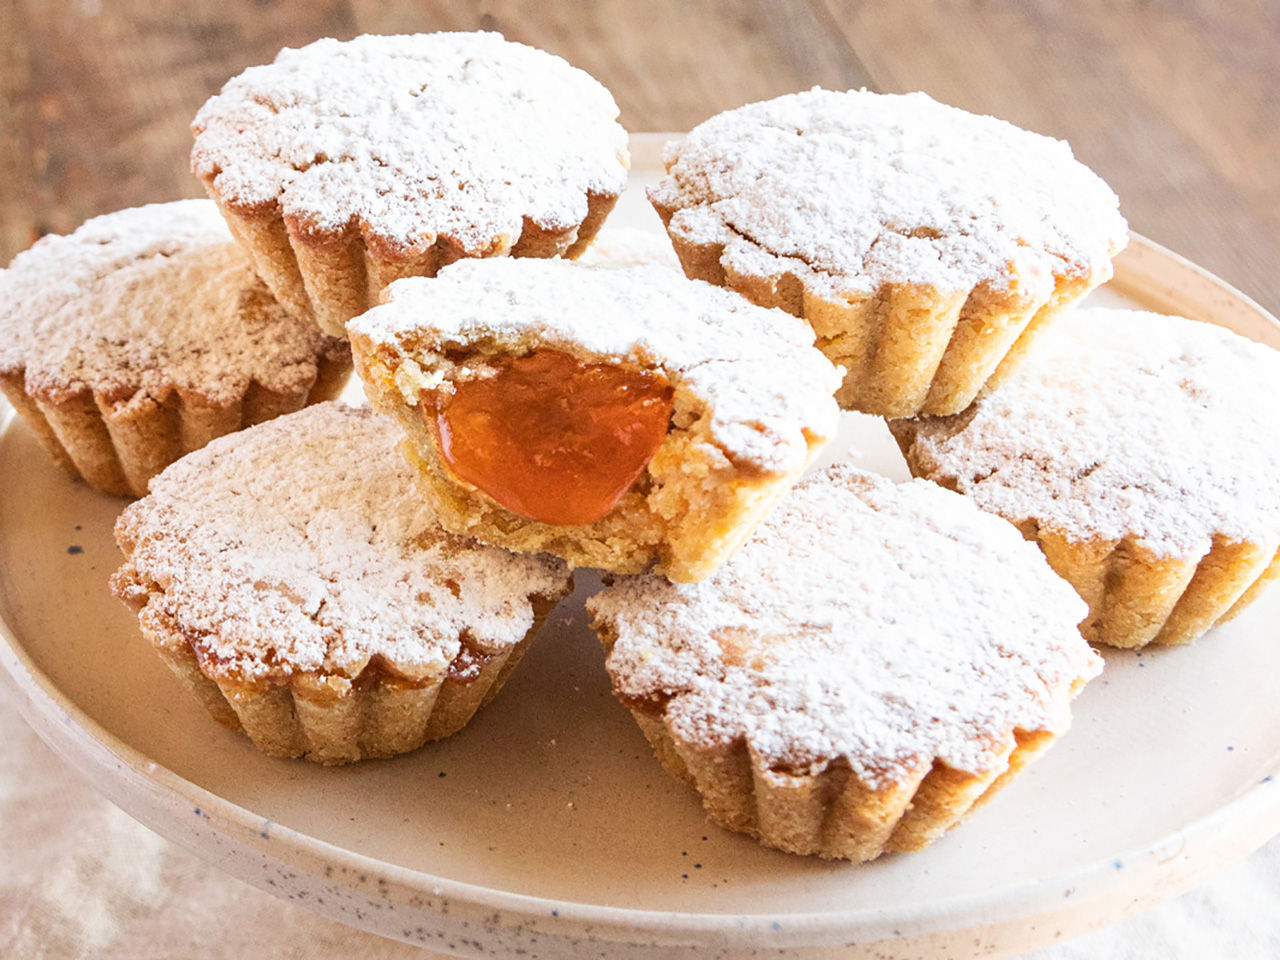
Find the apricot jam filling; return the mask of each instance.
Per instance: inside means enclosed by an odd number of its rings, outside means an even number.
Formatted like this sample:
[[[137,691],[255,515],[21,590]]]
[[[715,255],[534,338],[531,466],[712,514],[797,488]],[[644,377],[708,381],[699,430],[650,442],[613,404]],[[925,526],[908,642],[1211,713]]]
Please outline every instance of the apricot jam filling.
[[[672,388],[660,373],[623,368],[609,363],[587,363],[559,350],[539,349],[520,357],[503,359],[494,364],[494,375],[458,382],[451,396],[436,394],[434,404],[424,404],[424,415],[434,417],[443,459],[455,476],[479,489],[503,507],[535,521],[560,525],[590,524],[609,512],[641,475],[666,435],[672,409]]]

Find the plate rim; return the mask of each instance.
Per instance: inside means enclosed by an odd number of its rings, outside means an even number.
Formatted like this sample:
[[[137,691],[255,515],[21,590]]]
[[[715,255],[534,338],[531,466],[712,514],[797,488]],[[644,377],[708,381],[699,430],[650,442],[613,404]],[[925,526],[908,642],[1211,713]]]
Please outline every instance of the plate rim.
[[[943,902],[926,903],[914,910],[885,915],[874,908],[845,912],[735,914],[657,911],[590,904],[511,892],[430,874],[358,853],[279,823],[271,823],[271,848],[278,852],[282,842],[293,856],[292,864],[346,860],[351,868],[391,880],[404,890],[490,911],[498,910],[538,925],[550,920],[590,927],[596,934],[638,932],[649,934],[707,934],[728,945],[756,945],[764,935],[787,941],[776,946],[839,944],[863,931],[913,927],[911,934],[965,930],[989,915],[994,904],[1008,920],[1050,914],[1051,910],[1035,911],[1034,903],[1060,901],[1063,886],[1074,889],[1097,879],[1118,875],[1113,865],[1117,858],[1130,865],[1148,858],[1168,862],[1168,848],[1180,849],[1225,825],[1244,838],[1234,855],[1210,867],[1215,871],[1280,832],[1280,757],[1270,773],[1227,803],[1166,836],[1088,865],[1070,874],[1034,880]],[[231,826],[250,836],[258,834],[265,818],[202,787],[158,763],[99,724],[53,684],[17,640],[0,607],[0,654],[9,683],[23,696],[18,708],[24,719],[58,755],[84,775],[86,771],[49,734],[47,723],[69,725],[88,740],[75,758],[94,765],[112,764],[123,781],[136,777],[208,815],[207,823],[226,823],[219,832],[236,841]],[[1122,883],[1095,883],[1091,901],[1108,894],[1107,887],[1129,890],[1139,885],[1127,877]],[[5,435],[17,418],[11,408],[0,416],[0,436]],[[1026,908],[1010,915],[1010,902]],[[1261,822],[1269,825],[1254,831],[1246,827]]]

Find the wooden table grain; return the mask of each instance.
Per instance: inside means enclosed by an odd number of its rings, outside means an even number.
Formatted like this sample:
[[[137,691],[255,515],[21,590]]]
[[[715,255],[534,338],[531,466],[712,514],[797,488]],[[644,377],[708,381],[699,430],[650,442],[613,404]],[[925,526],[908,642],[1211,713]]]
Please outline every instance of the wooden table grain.
[[[684,130],[722,109],[816,85],[897,92],[922,89],[940,100],[1071,141],[1076,155],[1111,183],[1133,228],[1221,275],[1274,312],[1280,312],[1280,0],[1079,0],[840,0],[522,3],[469,0],[226,0],[172,4],[143,0],[0,0],[0,264],[47,232],[69,232],[86,218],[127,206],[202,194],[188,170],[189,120],[202,102],[239,71],[320,36],[483,28],[547,49],[592,73],[614,92],[629,130]],[[380,956],[410,956],[409,949],[386,945]],[[352,950],[374,939],[351,931]]]

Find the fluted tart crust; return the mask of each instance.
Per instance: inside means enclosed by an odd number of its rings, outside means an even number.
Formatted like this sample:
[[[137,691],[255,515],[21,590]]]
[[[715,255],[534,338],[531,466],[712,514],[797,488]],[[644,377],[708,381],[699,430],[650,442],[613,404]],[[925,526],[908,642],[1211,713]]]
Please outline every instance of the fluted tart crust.
[[[839,465],[803,480],[729,561],[710,579],[688,586],[652,576],[616,578],[587,605],[606,648],[615,693],[637,720],[665,769],[697,789],[710,820],[784,851],[866,861],[888,851],[920,849],[993,794],[1069,726],[1069,700],[1102,666],[1076,629],[1085,605],[1013,528],[954,494],[919,481],[901,485]]]
[[[625,185],[629,160],[617,106],[604,86],[558,57],[489,33],[438,33],[401,36],[361,36],[345,42],[325,38],[298,49],[283,49],[272,64],[253,67],[231,80],[200,109],[193,123],[192,166],[277,298],[333,335],[343,336],[343,323],[377,302],[383,288],[399,277],[431,275],[458,258],[500,256],[575,256],[586,248]]]
[[[95,488],[112,494],[142,496],[150,478],[174,460],[217,437],[338,395],[351,370],[349,347],[284,310],[255,274],[249,258],[232,239],[212,202],[189,200],[128,209],[89,220],[70,235],[45,237],[0,272],[0,388],[59,464]]]
[[[689,276],[730,287],[758,304],[782,308],[809,321],[827,357],[847,371],[838,397],[843,407],[889,416],[956,413],[1014,369],[1033,340],[1060,310],[1112,275],[1111,259],[1127,242],[1127,228],[1112,190],[1073,156],[1068,144],[937,103],[922,93],[895,95],[815,89],[719,113],[666,147],[666,177],[648,192]]]
[[[1031,357],[1005,384],[959,416],[892,421],[890,425],[913,473],[958,491],[1019,527],[1091,606],[1082,628],[1088,640],[1119,647],[1187,643],[1244,609],[1280,571],[1280,424],[1275,415],[1280,353],[1213,325],[1140,311],[1091,309],[1073,312],[1047,333]]]
[[[397,428],[369,410],[324,403],[215,442],[170,467],[154,481],[150,495],[127,508],[116,524],[116,537],[127,560],[111,580],[114,592],[138,613],[143,634],[218,721],[243,731],[265,753],[333,764],[402,753],[455,732],[498,691],[544,617],[570,587],[565,566],[544,556],[519,556],[456,537],[441,530],[431,507],[412,491],[413,477],[396,450]]]

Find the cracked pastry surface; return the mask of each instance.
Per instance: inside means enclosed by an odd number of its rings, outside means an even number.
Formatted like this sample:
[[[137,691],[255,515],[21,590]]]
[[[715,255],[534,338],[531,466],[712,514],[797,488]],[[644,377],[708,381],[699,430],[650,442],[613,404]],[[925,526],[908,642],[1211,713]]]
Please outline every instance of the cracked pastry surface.
[[[325,403],[216,442],[174,464],[153,482],[151,495],[125,509],[115,533],[127,560],[111,581],[116,593],[138,612],[144,631],[182,676],[193,666],[219,689],[251,737],[272,752],[336,762],[409,750],[423,742],[380,742],[376,730],[350,733],[345,741],[326,739],[323,716],[315,730],[288,728],[290,713],[276,718],[278,729],[255,730],[253,699],[288,691],[295,700],[326,698],[377,723],[378,684],[419,695],[420,737],[427,737],[430,709],[444,694],[443,683],[476,681],[490,661],[501,667],[570,585],[564,566],[550,557],[513,555],[441,531],[431,506],[413,492],[411,472],[396,451],[396,427],[368,410]]]
[[[656,560],[676,577],[703,576],[730,551],[833,434],[839,414],[831,396],[838,374],[816,349],[806,326],[783,312],[760,309],[738,297],[659,266],[594,269],[565,261],[505,260],[457,262],[432,279],[406,280],[391,287],[387,302],[348,324],[359,372],[374,405],[396,416],[408,432],[412,455],[421,462],[425,492],[443,506],[444,522],[452,529],[516,549],[548,550],[577,564],[635,571]],[[457,383],[493,375],[498,358],[527,355],[538,349],[552,349],[582,361],[660,375],[672,387],[673,409],[667,435],[638,481],[614,510],[592,525],[558,526],[527,520],[496,505],[482,493],[454,479],[438,455],[440,440],[427,418],[433,396],[449,396]]]
[[[609,651],[607,663],[616,695],[632,710],[667,769],[695,783],[713,820],[792,851],[866,860],[886,849],[913,849],[940,834],[1006,773],[1022,765],[1021,747],[1040,749],[1069,725],[1068,701],[1101,666],[1075,629],[1085,606],[1015,530],[955,495],[918,481],[901,485],[840,465],[802,480],[717,574],[697,584],[674,584],[656,576],[617,578],[587,605]],[[865,823],[858,807],[881,809]]]
[[[1214,601],[1219,616],[1231,608],[1276,552],[1280,529],[1280,427],[1274,415],[1276,384],[1280,379],[1280,353],[1213,325],[1140,311],[1089,309],[1072,312],[1044,336],[1036,351],[1008,381],[961,415],[891,423],[913,472],[960,491],[984,509],[999,514],[1045,543],[1054,561],[1089,599],[1094,609],[1088,629],[1094,639],[1131,647],[1160,637],[1161,642],[1184,642],[1213,623],[1206,608],[1184,627],[1177,623],[1195,604],[1175,606],[1202,567],[1192,596],[1217,592],[1214,580],[1226,591]],[[1126,571],[1168,569],[1128,604],[1158,604],[1131,633],[1121,630],[1112,606],[1117,600],[1098,578],[1119,589]],[[1248,544],[1251,557],[1209,576],[1227,551],[1239,552]]]

